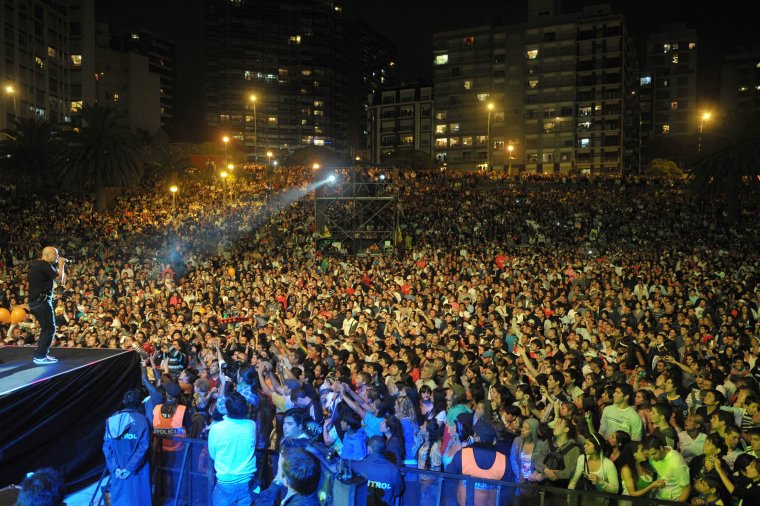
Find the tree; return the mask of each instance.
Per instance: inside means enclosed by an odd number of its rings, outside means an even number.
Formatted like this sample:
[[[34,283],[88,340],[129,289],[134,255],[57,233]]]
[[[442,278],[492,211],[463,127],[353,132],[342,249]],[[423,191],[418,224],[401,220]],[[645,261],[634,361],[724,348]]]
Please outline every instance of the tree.
[[[673,161],[661,158],[656,158],[647,164],[644,170],[644,175],[650,177],[673,178],[680,178],[684,176],[683,170],[679,168],[677,164]]]
[[[15,179],[36,179],[38,187],[40,182],[54,181],[53,167],[61,151],[62,143],[59,135],[50,122],[33,118],[22,118],[15,121],[15,129],[6,129],[2,131],[3,138],[0,142],[0,167],[6,176]]]
[[[105,188],[109,186],[119,186],[130,187],[138,183],[142,174],[142,162],[140,154],[140,145],[137,137],[123,121],[125,115],[108,106],[87,104],[83,107],[78,114],[82,122],[82,129],[71,132],[61,175],[61,181],[67,187],[80,192],[93,192],[95,196],[95,205],[97,210],[103,210],[105,206]]]
[[[437,163],[425,152],[418,150],[398,150],[388,156],[384,156],[382,160],[383,164],[392,165],[402,169],[428,169],[437,167]]]
[[[739,219],[743,200],[760,187],[760,118],[734,115],[729,118],[716,141],[703,143],[704,149],[694,162],[691,179],[691,188],[698,197],[715,200],[726,211],[731,222],[736,223]]]
[[[185,151],[185,145],[178,143],[164,144],[153,148],[151,154],[148,166],[153,169],[149,175],[150,179],[154,182],[161,179],[167,178],[175,182],[179,181],[182,174],[191,166],[189,158]]]

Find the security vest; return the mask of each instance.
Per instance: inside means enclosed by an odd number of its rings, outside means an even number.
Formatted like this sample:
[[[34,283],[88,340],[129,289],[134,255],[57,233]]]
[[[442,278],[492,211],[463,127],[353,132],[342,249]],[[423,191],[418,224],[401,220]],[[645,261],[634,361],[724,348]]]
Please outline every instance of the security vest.
[[[153,417],[154,434],[157,436],[162,436],[164,451],[176,451],[182,449],[182,443],[173,439],[168,439],[171,437],[186,437],[186,432],[183,425],[183,421],[186,409],[184,405],[178,404],[172,418],[164,418],[161,413],[162,404],[154,406]]]
[[[462,474],[473,477],[493,480],[497,481],[502,479],[507,467],[507,459],[505,455],[493,449],[494,461],[490,468],[486,469],[481,469],[475,460],[474,449],[470,447],[461,449]],[[474,504],[481,506],[496,506],[496,490],[492,485],[483,483],[475,483],[474,498]],[[466,488],[464,480],[460,482],[457,492],[457,499],[460,506],[466,505]]]

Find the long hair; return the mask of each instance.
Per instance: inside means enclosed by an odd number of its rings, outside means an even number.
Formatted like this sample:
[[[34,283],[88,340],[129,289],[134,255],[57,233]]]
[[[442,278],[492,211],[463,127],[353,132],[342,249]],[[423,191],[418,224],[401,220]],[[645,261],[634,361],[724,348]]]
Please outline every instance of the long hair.
[[[402,461],[406,458],[405,453],[405,440],[403,431],[403,427],[399,419],[394,415],[389,415],[384,419],[388,432],[387,439],[397,438],[400,444],[401,456]]]

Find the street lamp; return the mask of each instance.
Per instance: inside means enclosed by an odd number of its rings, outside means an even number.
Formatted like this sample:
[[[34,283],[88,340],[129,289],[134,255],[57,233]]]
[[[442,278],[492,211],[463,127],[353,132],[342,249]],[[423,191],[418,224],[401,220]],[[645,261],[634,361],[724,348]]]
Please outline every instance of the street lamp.
[[[176,185],[172,185],[169,189],[172,194],[172,209],[176,208],[175,207],[175,199],[178,188]]]
[[[491,114],[494,107],[493,103],[488,103],[487,107],[488,111],[487,132],[487,161],[486,166],[487,164],[486,170],[490,170],[490,165],[491,158],[490,160],[491,137]]]
[[[701,119],[699,127],[698,150],[698,152],[701,152],[702,137],[703,129],[705,121],[709,121],[712,117],[712,113],[708,111],[707,112],[703,112],[701,115]]]
[[[230,163],[227,164],[227,169],[230,171],[234,170],[235,167],[234,164]]]
[[[5,86],[5,92],[6,94],[11,96],[13,101],[14,111],[14,120],[17,119],[18,114],[17,111],[16,93],[14,87],[10,84],[9,84]]]
[[[511,143],[507,146],[508,156],[508,175],[511,176],[511,170],[512,162],[514,147]]]
[[[230,139],[229,137],[225,135],[222,139],[224,144],[225,162],[225,167],[228,163],[228,153],[227,149]]]
[[[315,171],[320,169],[320,164],[318,163],[314,163],[312,167],[313,171],[314,169]]]
[[[253,111],[254,133],[254,163],[257,163],[258,158],[257,147],[258,140],[257,135],[257,118],[256,107],[257,97],[255,94],[251,94],[249,98],[253,105]]]

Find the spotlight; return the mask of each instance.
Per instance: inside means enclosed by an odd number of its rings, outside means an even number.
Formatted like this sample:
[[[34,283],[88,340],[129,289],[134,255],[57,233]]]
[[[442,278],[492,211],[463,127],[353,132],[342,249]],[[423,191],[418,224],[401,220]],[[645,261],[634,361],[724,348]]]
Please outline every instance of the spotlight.
[[[379,178],[381,181],[385,181],[386,177],[386,175],[385,174],[381,174],[379,177]]]
[[[336,177],[333,173],[333,175],[330,175],[327,180],[328,180],[329,183],[334,184],[336,181]]]

